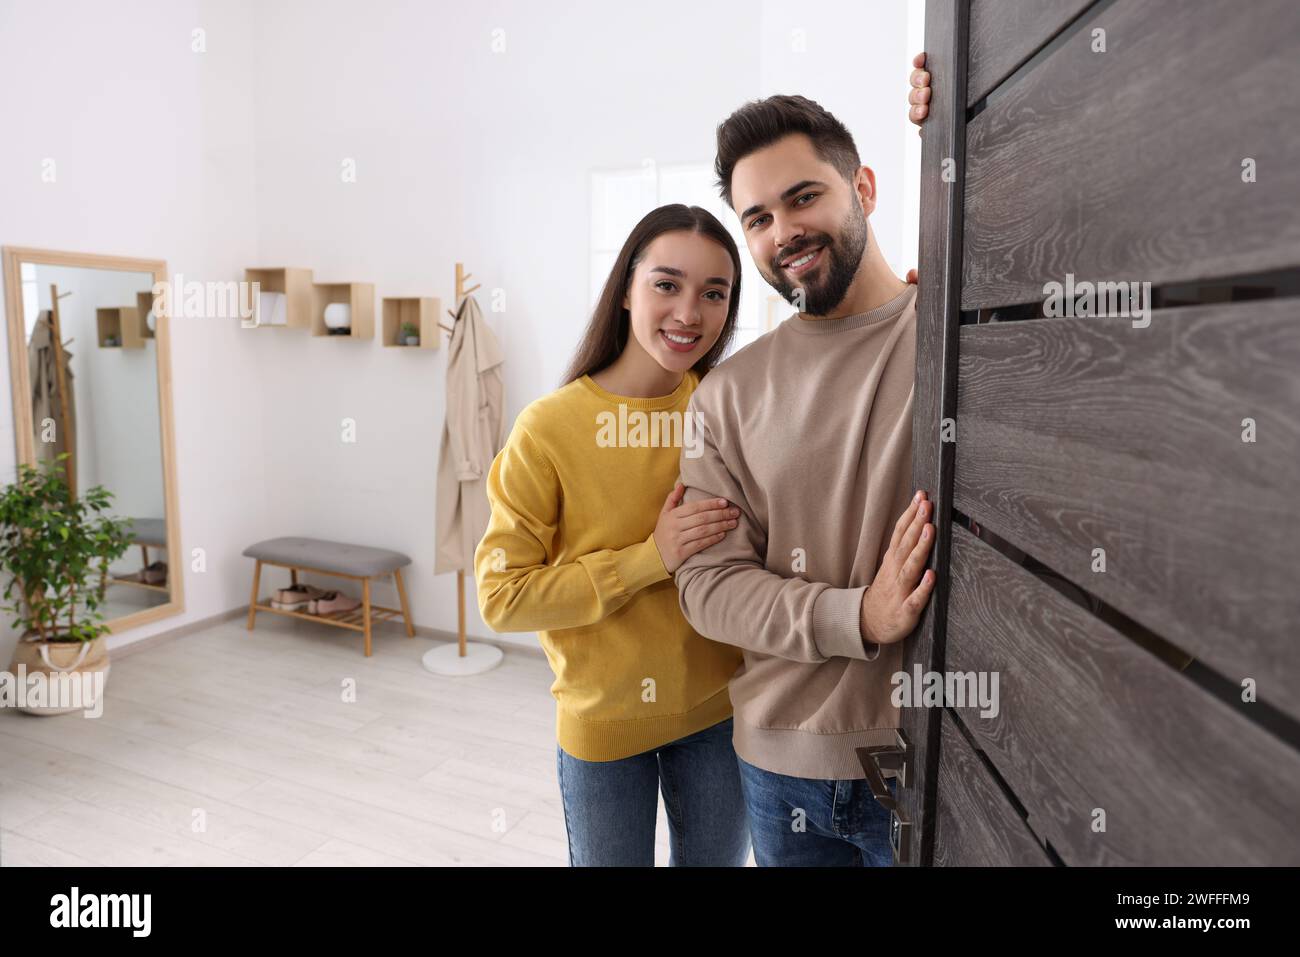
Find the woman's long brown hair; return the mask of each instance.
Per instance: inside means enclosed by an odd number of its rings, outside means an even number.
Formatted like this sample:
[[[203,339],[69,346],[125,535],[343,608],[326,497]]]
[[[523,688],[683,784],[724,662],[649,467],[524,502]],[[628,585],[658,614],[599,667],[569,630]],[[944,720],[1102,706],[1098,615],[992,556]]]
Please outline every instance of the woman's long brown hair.
[[[733,338],[740,300],[741,278],[740,256],[734,240],[719,220],[702,207],[673,204],[659,207],[647,214],[632,230],[618,255],[572,361],[561,382],[563,386],[585,375],[596,373],[612,364],[626,346],[630,332],[630,314],[622,304],[627,293],[633,271],[643,258],[647,246],[658,236],[671,231],[695,232],[714,240],[727,251],[733,263],[734,279],[729,294],[727,317],[716,342],[691,368],[701,378],[721,360]]]

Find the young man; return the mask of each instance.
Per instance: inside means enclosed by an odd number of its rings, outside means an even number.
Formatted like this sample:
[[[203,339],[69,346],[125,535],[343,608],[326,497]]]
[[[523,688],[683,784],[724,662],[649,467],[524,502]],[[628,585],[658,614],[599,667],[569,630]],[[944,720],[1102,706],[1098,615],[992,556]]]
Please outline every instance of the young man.
[[[893,742],[901,715],[891,702],[891,676],[902,668],[902,640],[914,628],[932,589],[934,575],[924,568],[935,535],[927,495],[911,488],[916,288],[890,273],[868,222],[877,198],[873,171],[862,164],[848,129],[819,105],[801,96],[773,96],[738,109],[718,128],[716,170],[723,196],[736,212],[759,273],[800,312],[711,371],[694,395],[690,405],[701,432],[703,455],[680,458],[686,502],[722,497],[740,509],[739,525],[721,542],[687,559],[674,574],[684,614],[702,635],[743,648],[745,661],[730,682],[734,733],[756,862],[760,865],[889,865],[888,812],[871,796],[855,748]]]

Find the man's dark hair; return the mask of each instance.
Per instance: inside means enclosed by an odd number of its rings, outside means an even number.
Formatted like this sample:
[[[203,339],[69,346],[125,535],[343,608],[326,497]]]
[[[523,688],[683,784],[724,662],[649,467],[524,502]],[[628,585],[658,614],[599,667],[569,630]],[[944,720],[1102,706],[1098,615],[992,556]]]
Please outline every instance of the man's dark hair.
[[[736,164],[746,156],[791,134],[802,133],[809,137],[819,158],[832,165],[850,182],[861,165],[854,140],[845,126],[817,103],[801,95],[775,95],[743,105],[717,127],[715,170],[721,195],[725,202],[734,209],[731,193],[731,179]]]

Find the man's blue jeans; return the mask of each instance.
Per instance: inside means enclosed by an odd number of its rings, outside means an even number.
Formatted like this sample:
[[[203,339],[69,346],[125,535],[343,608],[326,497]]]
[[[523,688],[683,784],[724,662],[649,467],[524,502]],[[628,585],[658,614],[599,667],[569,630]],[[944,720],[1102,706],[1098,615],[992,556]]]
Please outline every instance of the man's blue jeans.
[[[557,771],[563,803],[571,866],[653,866],[658,797],[661,787],[670,831],[670,866],[746,866],[750,844],[737,760],[732,744],[733,719],[729,718],[712,727],[635,756],[608,762],[590,762],[577,759],[557,747]]]
[[[892,866],[892,851],[889,839],[890,812],[874,799],[866,780],[831,780],[799,778],[767,771],[737,757],[750,825],[755,861],[758,866]],[[888,778],[888,787],[896,795],[896,778]]]

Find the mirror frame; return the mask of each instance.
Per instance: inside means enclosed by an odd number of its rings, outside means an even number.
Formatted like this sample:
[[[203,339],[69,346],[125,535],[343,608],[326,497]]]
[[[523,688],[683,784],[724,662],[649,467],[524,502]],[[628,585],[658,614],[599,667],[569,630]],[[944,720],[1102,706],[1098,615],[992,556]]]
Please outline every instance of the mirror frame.
[[[166,261],[8,246],[2,250],[16,454],[18,463],[36,464],[33,432],[31,390],[22,294],[20,265],[24,263],[151,273],[154,284],[168,281]],[[181,562],[178,492],[175,471],[175,454],[172,392],[170,316],[155,311],[155,331],[161,456],[162,460],[170,592],[168,602],[113,619],[104,619],[110,634],[117,634],[147,623],[184,613],[184,575]]]

